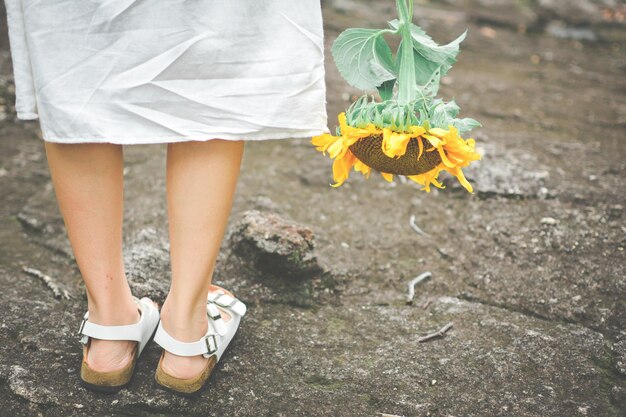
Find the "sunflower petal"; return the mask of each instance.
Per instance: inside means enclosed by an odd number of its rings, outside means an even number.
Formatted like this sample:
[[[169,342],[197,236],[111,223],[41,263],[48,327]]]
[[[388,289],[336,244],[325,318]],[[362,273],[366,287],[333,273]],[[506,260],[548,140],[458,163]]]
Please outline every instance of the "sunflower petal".
[[[381,172],[381,174],[386,181],[391,182],[393,181],[393,174],[389,173],[387,173]]]
[[[422,154],[424,149],[423,140],[421,136],[419,136],[417,137],[419,152],[418,150],[418,155],[417,159],[419,160]]]
[[[455,167],[456,165],[448,159],[444,150],[442,146],[438,146],[437,149],[443,163],[448,167]]]
[[[341,137],[340,136],[337,140],[328,147],[329,156],[332,158],[336,157],[341,153],[344,148],[343,143],[343,138]]]

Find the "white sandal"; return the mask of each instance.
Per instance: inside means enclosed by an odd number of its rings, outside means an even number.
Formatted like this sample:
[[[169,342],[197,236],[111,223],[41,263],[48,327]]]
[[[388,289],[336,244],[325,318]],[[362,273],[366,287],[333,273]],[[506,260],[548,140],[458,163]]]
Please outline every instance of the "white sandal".
[[[115,392],[127,385],[134,374],[137,359],[153,335],[159,322],[159,310],[148,297],[139,298],[132,296],[140,313],[140,318],[138,322],[130,325],[115,325],[109,326],[96,324],[88,320],[89,312],[86,312],[80,326],[78,334],[83,345],[83,357],[80,374],[81,382],[83,386],[97,391],[110,393]],[[129,340],[136,341],[132,359],[124,368],[114,371],[102,372],[91,369],[86,360],[91,338],[107,340]]]
[[[245,315],[246,305],[236,298],[225,293],[223,289],[209,292],[207,300],[208,330],[204,337],[194,342],[182,342],[173,338],[163,327],[160,320],[153,340],[164,349],[156,369],[155,378],[160,387],[166,390],[187,396],[196,396],[209,378],[213,370],[230,344],[238,329],[241,318]],[[166,351],[181,356],[191,356],[202,355],[209,360],[201,373],[194,377],[185,379],[175,377],[166,373],[161,366]],[[230,319],[225,322],[221,316],[220,308],[222,308],[230,315]]]

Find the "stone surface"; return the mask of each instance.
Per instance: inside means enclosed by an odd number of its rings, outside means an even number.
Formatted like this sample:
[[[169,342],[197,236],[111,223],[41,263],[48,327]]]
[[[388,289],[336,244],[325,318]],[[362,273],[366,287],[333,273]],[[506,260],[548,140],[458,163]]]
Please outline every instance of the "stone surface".
[[[399,299],[386,306],[366,303],[361,305],[325,306],[315,312],[276,305],[254,306],[241,328],[237,343],[212,377],[210,391],[213,402],[186,400],[155,389],[152,378],[159,351],[152,343],[139,363],[138,372],[130,388],[113,396],[97,395],[76,386],[78,353],[71,335],[73,328],[62,323],[48,330],[41,323],[31,322],[19,334],[17,352],[4,351],[0,373],[4,396],[35,405],[29,410],[16,408],[17,415],[26,415],[34,409],[50,416],[64,416],[79,411],[91,415],[126,413],[150,414],[223,415],[341,416],[374,415],[378,412],[400,415],[492,415],[503,412],[518,416],[550,416],[575,415],[583,407],[591,415],[609,415],[611,396],[605,366],[609,361],[602,334],[575,325],[557,324],[506,310],[442,296],[428,310],[406,305]],[[442,338],[419,344],[417,339],[451,321],[455,326]],[[42,384],[40,374],[45,374],[55,384]],[[65,314],[54,313],[50,319],[60,320]],[[54,359],[50,361],[36,360],[43,355]],[[259,348],[268,360],[259,360]],[[323,327],[319,321],[320,315],[327,318]],[[72,321],[68,310],[66,323]],[[10,365],[18,359],[22,365]],[[53,341],[47,336],[57,334]]]
[[[614,348],[616,359],[616,369],[621,375],[626,376],[626,333],[622,333],[618,338],[618,342],[615,343]]]

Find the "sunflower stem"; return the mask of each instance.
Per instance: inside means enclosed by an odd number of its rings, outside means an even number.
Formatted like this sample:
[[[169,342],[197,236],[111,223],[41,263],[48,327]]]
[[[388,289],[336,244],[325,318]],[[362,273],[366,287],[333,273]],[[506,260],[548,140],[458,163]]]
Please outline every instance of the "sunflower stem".
[[[396,0],[398,10],[399,20],[398,29],[402,38],[397,54],[399,58],[398,89],[398,98],[397,100],[399,104],[407,104],[416,99],[416,81],[415,64],[413,48],[413,43],[410,30],[410,26],[412,22],[413,0],[408,0],[409,4],[407,8],[406,0]]]

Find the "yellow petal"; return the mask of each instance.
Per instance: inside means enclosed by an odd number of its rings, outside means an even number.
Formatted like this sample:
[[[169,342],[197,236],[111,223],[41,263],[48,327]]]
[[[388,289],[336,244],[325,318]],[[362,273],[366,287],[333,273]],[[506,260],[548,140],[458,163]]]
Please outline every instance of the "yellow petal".
[[[378,134],[382,133],[382,129],[376,127],[373,123],[368,123],[370,124],[366,125],[365,130],[366,130],[371,134]]]
[[[412,136],[416,137],[421,135],[426,132],[426,129],[424,127],[420,126],[411,126],[410,129]]]
[[[449,131],[439,128],[431,128],[430,130],[429,128],[429,133],[438,137],[442,138],[448,134],[449,132]]]
[[[386,181],[391,182],[393,181],[393,174],[389,173],[387,173],[381,172],[381,174]]]
[[[408,134],[399,133],[395,132],[391,132],[386,141],[383,138],[383,153],[389,157],[401,156],[405,154],[408,142],[412,137]]]
[[[328,147],[329,157],[334,158],[341,153],[341,152],[344,148],[343,143],[343,139],[344,138],[340,137]]]
[[[461,169],[462,168],[457,167],[456,168],[447,170],[451,173],[451,174],[455,176],[458,180],[468,192],[473,193],[473,188],[469,182],[468,182],[463,173]]]
[[[429,140],[430,144],[435,147],[439,146],[442,142],[439,138],[429,134],[423,134],[422,136],[428,140]]]
[[[448,167],[455,167],[456,165],[448,159],[443,149],[443,147],[439,146],[437,149],[441,158],[442,162]]]
[[[348,173],[345,170],[345,165],[342,159],[339,158],[334,160],[332,167],[333,171],[333,176],[336,183],[330,185],[334,187],[338,187],[344,183],[348,177]]]
[[[341,112],[338,116],[338,118],[340,125],[340,131],[343,135],[344,131],[343,128],[347,126],[347,120],[345,112]]]
[[[418,142],[418,146],[419,148],[417,160],[418,158],[418,161],[423,153],[424,148],[423,143],[423,141],[422,137],[419,137],[417,138]]]
[[[343,157],[335,159],[333,166],[333,173],[336,184],[330,186],[336,187],[340,186],[348,178],[350,170],[354,164],[357,160],[353,153],[348,151]]]
[[[324,155],[327,149],[333,142],[337,140],[338,137],[326,133],[322,135],[312,137],[311,143],[316,146],[316,150],[321,151]]]
[[[368,179],[371,171],[371,168],[361,161],[357,159],[356,160],[354,166],[355,171],[360,171]]]

